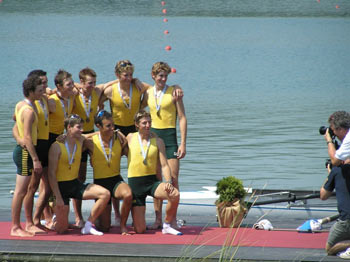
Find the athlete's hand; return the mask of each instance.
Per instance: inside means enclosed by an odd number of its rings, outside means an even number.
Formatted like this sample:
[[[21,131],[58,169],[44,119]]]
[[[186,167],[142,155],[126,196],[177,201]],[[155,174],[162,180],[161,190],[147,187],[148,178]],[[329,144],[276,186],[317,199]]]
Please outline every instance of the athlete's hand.
[[[180,86],[176,85],[175,86],[175,87],[173,91],[173,96],[175,100],[176,101],[177,101],[183,98],[184,94],[184,93]]]
[[[184,144],[180,144],[180,146],[178,148],[177,155],[177,159],[181,159],[185,157],[186,153],[186,146]]]
[[[34,161],[33,160],[33,165],[34,171],[35,173],[40,174],[42,171],[42,166],[40,161],[38,160]]]
[[[175,188],[174,187],[171,183],[165,183],[165,188],[164,188],[166,192],[170,195],[171,195]]]

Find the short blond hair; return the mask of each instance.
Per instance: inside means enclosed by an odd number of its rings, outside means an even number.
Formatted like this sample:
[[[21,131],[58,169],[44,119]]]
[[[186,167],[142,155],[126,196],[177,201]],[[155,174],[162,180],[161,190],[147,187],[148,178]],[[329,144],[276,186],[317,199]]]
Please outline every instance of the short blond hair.
[[[118,61],[115,67],[115,72],[116,74],[120,74],[124,72],[129,72],[133,73],[134,71],[134,65],[128,60],[120,60],[122,61]]]
[[[171,68],[167,63],[163,62],[156,62],[152,67],[152,75],[156,75],[162,71],[165,71],[168,75],[171,71]]]

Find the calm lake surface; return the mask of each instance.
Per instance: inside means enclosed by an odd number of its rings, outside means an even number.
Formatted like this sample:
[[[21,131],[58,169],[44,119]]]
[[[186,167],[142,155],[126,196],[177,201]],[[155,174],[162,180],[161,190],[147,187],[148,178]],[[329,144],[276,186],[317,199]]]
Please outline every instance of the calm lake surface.
[[[350,1],[267,0],[263,1],[243,0],[239,1],[169,0],[164,7],[160,1],[58,1],[35,1],[3,0],[0,4],[0,184],[0,206],[10,206],[11,198],[9,191],[14,189],[16,169],[12,159],[12,150],[16,146],[11,134],[13,123],[11,119],[16,102],[22,99],[22,82],[30,70],[41,68],[48,72],[49,86],[54,87],[53,79],[58,69],[63,68],[72,73],[75,81],[79,81],[77,72],[88,65],[98,73],[98,84],[114,79],[114,66],[119,59],[130,59],[136,67],[134,76],[145,82],[152,83],[150,73],[152,64],[157,61],[166,61],[178,71],[169,77],[168,82],[181,85],[185,93],[184,99],[188,124],[187,157],[181,161],[180,186],[183,191],[199,191],[204,186],[214,186],[218,180],[225,176],[233,175],[243,180],[245,186],[287,189],[319,189],[327,176],[324,163],[327,158],[327,147],[324,139],[318,132],[319,127],[327,124],[328,115],[338,110],[349,110],[350,62]],[[126,159],[123,159],[122,175],[126,178]],[[169,53],[163,49],[166,45],[173,47]],[[168,9],[167,15],[162,14],[163,7]],[[91,182],[91,168],[87,179]],[[170,20],[166,23],[162,22],[164,17]],[[163,33],[167,28],[169,35]]]

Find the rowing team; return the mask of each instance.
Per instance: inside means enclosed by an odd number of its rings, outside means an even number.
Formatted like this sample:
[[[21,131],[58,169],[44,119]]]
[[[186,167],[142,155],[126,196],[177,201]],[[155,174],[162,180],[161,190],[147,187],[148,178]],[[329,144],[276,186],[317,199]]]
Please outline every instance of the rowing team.
[[[17,168],[16,186],[12,204],[12,221],[11,236],[30,236],[47,231],[40,223],[42,213],[47,215],[48,225],[52,224],[49,213],[46,208],[52,192],[56,200],[55,214],[56,218],[54,228],[59,233],[65,232],[68,228],[69,199],[72,198],[75,212],[75,226],[81,228],[82,234],[90,234],[101,235],[109,230],[111,223],[111,206],[115,208],[116,220],[120,221],[121,234],[128,234],[126,224],[131,209],[132,213],[134,230],[137,234],[146,232],[145,207],[145,199],[148,194],[159,200],[155,202],[156,221],[151,228],[163,228],[162,233],[181,234],[177,229],[176,216],[179,198],[178,176],[179,172],[179,161],[186,153],[187,122],[183,101],[183,91],[178,85],[168,86],[166,82],[171,69],[167,63],[158,62],[153,65],[151,74],[154,81],[153,87],[133,78],[134,67],[129,60],[123,60],[116,63],[115,71],[117,79],[106,84],[96,85],[96,73],[88,67],[79,72],[80,84],[74,84],[70,73],[60,69],[55,77],[56,90],[52,91],[47,87],[46,71],[38,70],[32,71],[23,83],[24,100],[18,102],[15,109],[13,133],[18,143],[14,151],[14,158]],[[96,199],[89,218],[84,222],[81,210],[82,199]],[[123,154],[128,157],[128,185],[120,175],[120,160]],[[85,184],[88,154],[93,168],[94,184]],[[23,202],[26,213],[26,228],[22,229],[20,223],[20,213]],[[33,217],[33,199],[40,182],[40,191]],[[162,224],[162,199],[168,200],[164,222]],[[179,122],[181,140],[180,145],[177,144],[177,118]],[[109,100],[112,113],[103,110],[104,103]],[[124,202],[119,212],[119,203],[120,198]],[[98,129],[98,133],[94,131],[94,123]],[[142,109],[149,107],[149,113]],[[162,183],[162,175],[166,181]]]

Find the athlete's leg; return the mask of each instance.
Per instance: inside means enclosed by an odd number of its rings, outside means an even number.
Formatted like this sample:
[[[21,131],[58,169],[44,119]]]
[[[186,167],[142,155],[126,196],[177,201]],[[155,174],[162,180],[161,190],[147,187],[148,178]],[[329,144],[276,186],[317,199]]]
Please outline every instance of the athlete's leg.
[[[12,205],[12,220],[11,233],[10,231],[11,236],[18,236],[25,237],[34,236],[34,234],[22,229],[20,222],[20,217],[23,200],[27,192],[27,189],[30,182],[31,178],[30,176],[22,176],[17,174],[16,179],[16,184],[15,191],[13,196]]]
[[[132,204],[132,193],[131,189],[128,184],[124,183],[120,183],[114,193],[114,197],[118,199],[122,199],[123,201],[122,207],[121,210],[121,218],[120,222],[121,234],[123,234],[123,235],[128,233],[128,231],[126,227],[127,220],[129,215]]]

